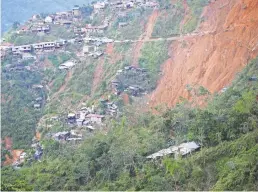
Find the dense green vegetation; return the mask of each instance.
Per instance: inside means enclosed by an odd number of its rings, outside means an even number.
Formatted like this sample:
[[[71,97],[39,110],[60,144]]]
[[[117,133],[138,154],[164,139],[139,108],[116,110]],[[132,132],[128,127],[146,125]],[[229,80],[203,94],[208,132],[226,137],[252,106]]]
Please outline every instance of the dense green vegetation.
[[[32,84],[40,84],[42,78],[39,72],[33,72],[24,70],[26,71],[11,71],[2,73],[1,84],[2,91],[1,114],[1,133],[2,137],[7,136],[11,136],[14,144],[13,147],[16,148],[28,148],[34,135],[35,128],[38,120],[42,114],[41,110],[37,110],[33,108],[33,104],[37,97],[45,97],[44,91],[40,89],[38,90],[32,89]]]
[[[6,168],[5,173],[2,177],[2,187],[17,185],[24,183],[36,190],[257,190],[258,185],[257,181],[258,167],[257,163],[258,145],[258,135],[257,122],[258,104],[256,98],[258,87],[257,81],[248,81],[250,77],[258,74],[258,58],[247,66],[245,70],[241,73],[226,92],[220,94],[216,94],[204,109],[192,107],[191,103],[185,101],[174,108],[168,110],[160,115],[154,115],[137,111],[125,110],[124,117],[117,122],[109,122],[109,131],[106,136],[100,132],[84,141],[80,146],[69,144],[62,144],[49,140],[42,140],[45,150],[43,162],[34,162],[32,167],[28,162],[22,169],[16,171]],[[175,160],[170,157],[155,161],[147,161],[146,156],[164,147],[182,142],[187,140],[194,140],[202,145],[202,149],[188,157]]]
[[[141,8],[137,8],[127,13],[126,16],[122,17],[117,17],[115,21],[112,25],[110,29],[108,31],[108,36],[111,38],[120,40],[125,39],[131,39],[133,40],[138,39],[143,32],[144,30],[144,25],[146,24],[148,16],[147,18],[147,16],[151,14],[151,10],[145,10]],[[122,27],[118,27],[120,22],[124,22],[128,24],[127,25]]]
[[[165,9],[167,10],[162,11],[157,20],[154,27],[152,35],[154,37],[169,37],[174,36],[180,34],[180,25],[182,18],[183,20],[184,11],[182,3],[180,1],[175,4],[173,8]]]
[[[198,24],[202,19],[200,16],[202,12],[204,6],[206,6],[209,2],[209,0],[187,0],[187,3],[190,9],[191,13],[191,17],[185,24],[183,28],[183,32],[185,33],[189,33],[193,31],[197,28]]]
[[[167,51],[168,49],[168,42],[164,41],[158,41],[156,42],[146,42],[143,47],[141,51],[141,56],[139,60],[139,66],[145,68],[150,72],[151,80],[151,84],[155,85],[159,77],[160,67],[168,57]]]

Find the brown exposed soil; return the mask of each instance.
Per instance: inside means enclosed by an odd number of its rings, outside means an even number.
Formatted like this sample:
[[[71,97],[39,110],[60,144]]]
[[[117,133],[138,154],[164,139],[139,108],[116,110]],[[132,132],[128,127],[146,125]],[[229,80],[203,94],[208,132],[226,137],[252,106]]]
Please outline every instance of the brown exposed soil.
[[[141,49],[144,43],[144,41],[148,41],[151,37],[156,20],[157,19],[159,14],[158,10],[154,10],[152,14],[151,14],[145,27],[145,33],[140,36],[139,41],[137,41],[133,49],[133,61],[132,65],[134,66],[138,66],[138,61],[140,57],[141,53]]]
[[[92,95],[94,94],[101,81],[103,74],[103,70],[104,60],[105,62],[104,57],[102,57],[100,58],[95,70],[93,80],[91,94]]]
[[[4,166],[9,165],[10,165],[15,162],[18,161],[21,154],[22,152],[23,154],[24,150],[19,149],[17,150],[12,150],[11,153],[11,158],[7,153],[5,156],[6,159],[4,163],[3,164]]]
[[[114,49],[114,43],[108,43],[106,49],[106,53],[109,57],[109,61],[110,61],[109,63],[115,64],[115,63],[123,58],[121,54],[116,53]]]
[[[155,106],[164,103],[171,107],[178,102],[180,97],[189,98],[188,92],[185,88],[187,84],[194,85],[201,85],[205,87],[213,93],[220,90],[232,81],[236,73],[240,71],[250,60],[258,55],[258,49],[257,45],[258,39],[258,1],[254,0],[217,0],[210,3],[205,9],[203,13],[205,20],[200,26],[198,30],[199,35],[186,37],[181,41],[175,41],[171,46],[169,52],[170,58],[163,64],[163,75],[159,82],[157,87],[151,96],[150,106]]]
[[[39,131],[36,131],[35,138],[39,141],[41,139],[41,135]]]
[[[12,141],[11,137],[6,136],[4,140],[5,146],[6,151],[7,150],[11,150],[12,148]]]
[[[123,100],[124,104],[125,105],[129,104],[130,100],[129,99],[129,95],[125,93],[124,93],[121,95]]]

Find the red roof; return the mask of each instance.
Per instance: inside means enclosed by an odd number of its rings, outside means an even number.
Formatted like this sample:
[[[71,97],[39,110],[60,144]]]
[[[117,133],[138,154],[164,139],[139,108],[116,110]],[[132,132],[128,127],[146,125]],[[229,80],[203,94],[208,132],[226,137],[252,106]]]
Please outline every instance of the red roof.
[[[26,31],[30,28],[27,26],[23,26],[19,29],[23,30],[27,30]]]

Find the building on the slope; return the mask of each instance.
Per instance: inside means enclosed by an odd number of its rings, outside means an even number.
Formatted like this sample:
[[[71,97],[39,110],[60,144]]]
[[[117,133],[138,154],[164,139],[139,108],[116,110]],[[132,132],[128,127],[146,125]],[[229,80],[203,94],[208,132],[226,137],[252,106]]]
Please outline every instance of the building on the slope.
[[[66,140],[70,137],[71,133],[67,131],[62,131],[64,132],[59,132],[54,134],[53,137],[55,140],[59,141],[64,140],[62,141]]]
[[[36,109],[40,109],[41,105],[38,103],[37,103],[32,106]]]
[[[16,46],[12,47],[12,53],[14,54],[18,54],[26,52],[31,52],[32,50],[32,49],[31,45],[22,45],[20,46]]]
[[[80,7],[78,6],[74,6],[72,10],[72,13],[74,17],[80,17],[81,15]]]
[[[22,59],[25,60],[29,60],[34,59],[35,61],[36,57],[36,56],[29,53],[23,53],[22,55]]]
[[[92,123],[101,124],[103,122],[104,118],[104,116],[103,115],[93,114],[89,114],[86,116],[86,120],[88,120]]]
[[[53,22],[53,18],[51,16],[47,16],[44,21],[47,23],[52,23]]]
[[[103,55],[104,53],[100,51],[95,51],[97,52],[90,53],[89,56],[91,56],[95,59],[96,59]]]
[[[86,45],[83,47],[83,53],[86,54],[93,52],[96,52],[97,51],[97,47],[96,46]]]
[[[66,61],[65,63],[61,64],[60,63],[59,69],[70,69],[75,66],[75,63],[72,61]]]
[[[41,89],[45,86],[39,84],[35,84],[31,86],[33,87],[31,88],[36,89]]]
[[[107,29],[108,25],[107,24],[98,26],[92,26],[91,24],[87,24],[84,29],[85,32],[88,33],[105,33],[103,32]]]
[[[129,24],[126,22],[119,22],[118,25],[120,28],[123,27],[127,26]]]
[[[186,142],[188,143],[183,143],[177,146],[172,146],[168,148],[164,149],[161,150],[157,152],[146,157],[146,158],[151,159],[156,159],[156,158],[165,156],[170,154],[174,154],[176,159],[180,154],[180,156],[184,156],[188,154],[191,154],[191,152],[195,151],[201,147],[196,143],[194,142]]]

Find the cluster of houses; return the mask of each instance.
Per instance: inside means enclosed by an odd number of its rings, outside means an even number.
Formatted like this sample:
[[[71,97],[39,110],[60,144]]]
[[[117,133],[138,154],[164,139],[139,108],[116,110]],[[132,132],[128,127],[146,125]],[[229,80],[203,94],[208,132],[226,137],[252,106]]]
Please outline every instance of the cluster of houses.
[[[164,149],[161,150],[157,152],[146,157],[148,159],[153,159],[162,158],[164,156],[171,155],[169,154],[174,154],[174,157],[177,158],[180,156],[185,156],[192,153],[192,152],[197,150],[201,147],[195,142],[186,142],[188,143],[183,143],[177,146],[172,146],[168,148]]]
[[[69,113],[67,116],[67,121],[68,125],[80,127],[85,127],[91,129],[89,130],[93,130],[95,129],[91,127],[97,125],[102,125],[104,118],[104,116],[103,115],[95,114],[94,111],[94,107],[90,108],[88,107],[84,107],[75,113]]]
[[[160,5],[155,1],[151,0],[117,0],[108,2],[107,1],[103,2],[95,2],[97,3],[93,4],[94,10],[95,13],[99,13],[100,11],[104,9],[108,6],[112,9],[115,10],[129,9],[135,7],[145,7],[156,8]]]
[[[107,100],[109,99],[103,100],[104,99],[100,100],[101,104],[104,106],[105,110],[105,114],[112,116],[116,116],[118,112],[118,107],[114,102]]]
[[[58,132],[52,135],[52,138],[57,141],[81,141],[82,139],[82,133],[78,132],[80,131],[74,130],[70,130],[72,131],[66,131]]]
[[[38,15],[33,15],[29,22],[32,23],[29,27],[28,25],[21,26],[17,32],[17,33],[21,33],[28,32],[36,33],[40,32],[49,33],[51,29],[50,26],[50,24],[61,25],[70,26],[72,23],[77,22],[81,20],[81,14],[80,7],[76,6],[74,6],[74,8],[70,11],[58,12],[54,14],[51,14],[47,16],[44,18],[42,18]]]
[[[83,48],[83,55],[86,56],[90,56],[96,59],[103,55],[105,53],[99,49],[100,46],[107,43],[113,42],[113,40],[105,37],[101,38],[95,38],[89,37],[85,37],[84,40],[85,44],[86,43]]]
[[[148,81],[147,79],[148,73],[147,75],[147,70],[144,68],[140,68],[132,66],[127,66],[122,69],[117,71],[115,80],[111,81],[112,92],[117,95],[121,94],[123,92],[128,92],[130,95],[135,96],[139,96],[143,94],[146,94],[146,87],[143,86],[143,87],[138,84],[141,84],[141,80]],[[130,75],[127,74],[130,73]],[[129,84],[132,83],[134,84]]]
[[[19,54],[30,53],[34,51],[38,52],[41,51],[45,51],[49,50],[52,51],[56,49],[59,49],[65,46],[67,42],[66,40],[61,40],[57,41],[49,42],[44,42],[32,44],[16,46],[13,46],[9,47],[11,50],[12,54],[17,55],[15,54]]]

